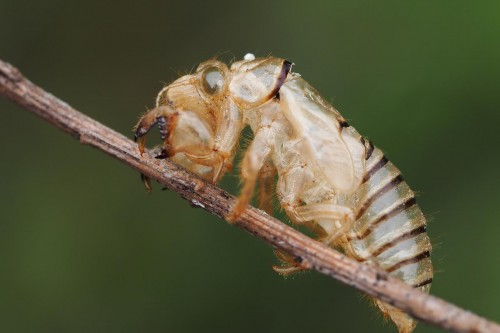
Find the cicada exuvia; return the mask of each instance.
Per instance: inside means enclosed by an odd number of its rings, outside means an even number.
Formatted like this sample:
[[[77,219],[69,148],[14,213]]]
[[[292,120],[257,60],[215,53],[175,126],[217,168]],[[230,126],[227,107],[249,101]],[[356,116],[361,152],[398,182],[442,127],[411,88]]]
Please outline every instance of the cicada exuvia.
[[[235,62],[228,68],[223,62],[212,60],[202,63],[195,73],[183,76],[161,90],[157,98],[156,107],[144,114],[134,130],[140,151],[144,151],[145,134],[157,123],[164,143],[157,158],[168,158],[205,179],[216,183],[231,169],[242,130],[247,124],[255,135],[244,154],[241,164],[242,191],[227,220],[232,221],[242,214],[259,183],[259,206],[272,214],[272,198],[275,192],[281,206],[293,223],[303,225],[313,230],[321,241],[342,251],[358,261],[375,264],[410,285],[428,293],[432,282],[433,270],[430,257],[431,245],[426,232],[426,220],[415,199],[415,195],[404,180],[400,172],[384,155],[381,151],[349,125],[339,112],[299,75],[291,71],[292,64],[286,60],[274,57],[256,59],[248,54],[244,60]],[[392,319],[401,333],[410,333],[417,322],[405,313],[379,300],[373,299],[381,311]],[[274,269],[283,275],[303,269],[285,253],[277,252],[278,256],[285,264]]]

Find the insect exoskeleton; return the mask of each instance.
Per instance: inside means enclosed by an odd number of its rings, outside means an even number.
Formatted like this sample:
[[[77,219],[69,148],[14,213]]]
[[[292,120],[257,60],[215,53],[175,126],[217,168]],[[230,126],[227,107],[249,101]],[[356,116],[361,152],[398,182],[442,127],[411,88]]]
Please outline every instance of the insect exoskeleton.
[[[154,124],[158,124],[164,143],[158,158],[169,158],[205,179],[216,182],[231,168],[241,131],[245,125],[250,126],[254,136],[241,161],[241,177],[243,185],[239,198],[227,218],[229,222],[237,219],[247,206],[258,182],[260,198],[259,206],[272,214],[271,198],[276,193],[281,206],[293,223],[304,225],[317,233],[320,240],[333,247],[339,248],[349,256],[359,261],[377,265],[406,283],[428,293],[434,276],[430,257],[431,245],[426,232],[426,222],[412,192],[396,167],[388,161],[381,151],[349,125],[336,109],[322,98],[300,75],[291,72],[292,64],[284,59],[272,57],[256,59],[248,54],[244,60],[233,63],[230,68],[214,59],[201,64],[194,74],[183,76],[161,90],[157,98],[156,107],[142,117],[135,129],[140,151],[144,152],[144,137]],[[401,333],[409,333],[415,328],[416,321],[400,310],[375,299],[377,306],[394,321]],[[281,274],[289,274],[303,269],[285,253],[277,252],[284,265],[274,269]]]

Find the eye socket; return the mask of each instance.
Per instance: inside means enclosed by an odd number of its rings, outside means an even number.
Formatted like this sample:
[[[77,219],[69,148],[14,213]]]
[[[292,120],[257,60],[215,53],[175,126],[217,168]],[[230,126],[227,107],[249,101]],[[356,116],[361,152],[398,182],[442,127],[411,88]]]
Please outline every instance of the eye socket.
[[[219,68],[215,67],[208,67],[203,71],[201,79],[201,83],[204,91],[209,95],[213,95],[222,90],[224,83],[224,77],[222,72]]]

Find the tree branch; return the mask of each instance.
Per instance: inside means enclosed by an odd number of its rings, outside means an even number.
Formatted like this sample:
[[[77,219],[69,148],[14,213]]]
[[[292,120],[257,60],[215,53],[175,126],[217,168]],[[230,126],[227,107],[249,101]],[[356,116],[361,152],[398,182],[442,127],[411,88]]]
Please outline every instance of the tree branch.
[[[417,319],[453,332],[500,332],[499,325],[438,298],[424,293],[407,285],[376,267],[359,263],[312,239],[255,208],[249,207],[235,225],[245,230],[275,247],[293,255],[304,266],[339,280],[385,302],[401,309]],[[235,198],[226,192],[188,172],[167,160],[158,161],[146,153],[141,158],[136,144],[124,136],[73,109],[67,104],[30,82],[14,67],[0,60],[0,94],[66,132],[83,143],[99,149],[180,194],[183,198],[221,218],[228,214]]]

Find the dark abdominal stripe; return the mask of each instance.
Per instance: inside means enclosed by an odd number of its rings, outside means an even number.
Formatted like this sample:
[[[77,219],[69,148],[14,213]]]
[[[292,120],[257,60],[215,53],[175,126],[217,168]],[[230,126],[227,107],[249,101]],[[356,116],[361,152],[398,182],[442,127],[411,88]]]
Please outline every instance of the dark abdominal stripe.
[[[380,160],[369,170],[366,173],[363,179],[363,183],[365,183],[379,170],[387,164],[388,160],[385,156],[382,156]]]
[[[412,285],[412,287],[417,288],[422,287],[428,284],[432,283],[433,279],[431,278],[429,278],[421,282],[414,285]]]
[[[403,182],[403,178],[401,174],[399,174],[395,177],[388,183],[380,189],[374,193],[368,198],[366,200],[361,208],[358,212],[356,219],[359,219],[370,206],[375,201],[381,196],[387,192],[395,187],[402,182]]]
[[[388,212],[380,216],[376,219],[370,223],[369,227],[360,234],[358,234],[353,238],[360,240],[362,240],[371,234],[371,233],[376,227],[376,226],[385,221],[410,208],[411,207],[416,204],[416,199],[412,196],[407,199],[396,206]]]
[[[391,165],[386,157],[378,151],[374,156],[375,148],[371,142],[365,138],[361,138],[360,142],[365,146],[365,157],[371,167],[365,172],[362,182],[363,186],[359,198],[360,202],[355,205],[359,208],[355,214],[359,229],[355,228],[347,237],[349,242],[354,241],[353,245],[364,248],[364,252],[353,255],[358,262],[363,262],[372,260],[383,268],[386,272],[391,273],[410,265],[418,265],[414,274],[407,273],[413,277],[407,277],[406,282],[416,289],[432,284],[432,275],[425,274],[421,269],[428,269],[430,254],[430,246],[424,244],[426,231],[425,221],[421,216],[414,194],[406,185],[403,177],[396,168]],[[415,243],[415,249],[407,247],[405,241]],[[377,233],[379,226],[384,229]],[[388,253],[392,249],[395,253]],[[404,256],[401,260],[400,256]]]
[[[404,266],[419,262],[420,261],[431,256],[429,250],[427,250],[423,252],[412,257],[401,261],[386,269],[387,272],[392,272]]]
[[[392,247],[405,240],[410,239],[419,235],[426,232],[426,227],[427,226],[423,225],[421,226],[416,228],[405,233],[400,235],[392,240],[384,244],[374,251],[371,254],[376,257],[388,249]]]

